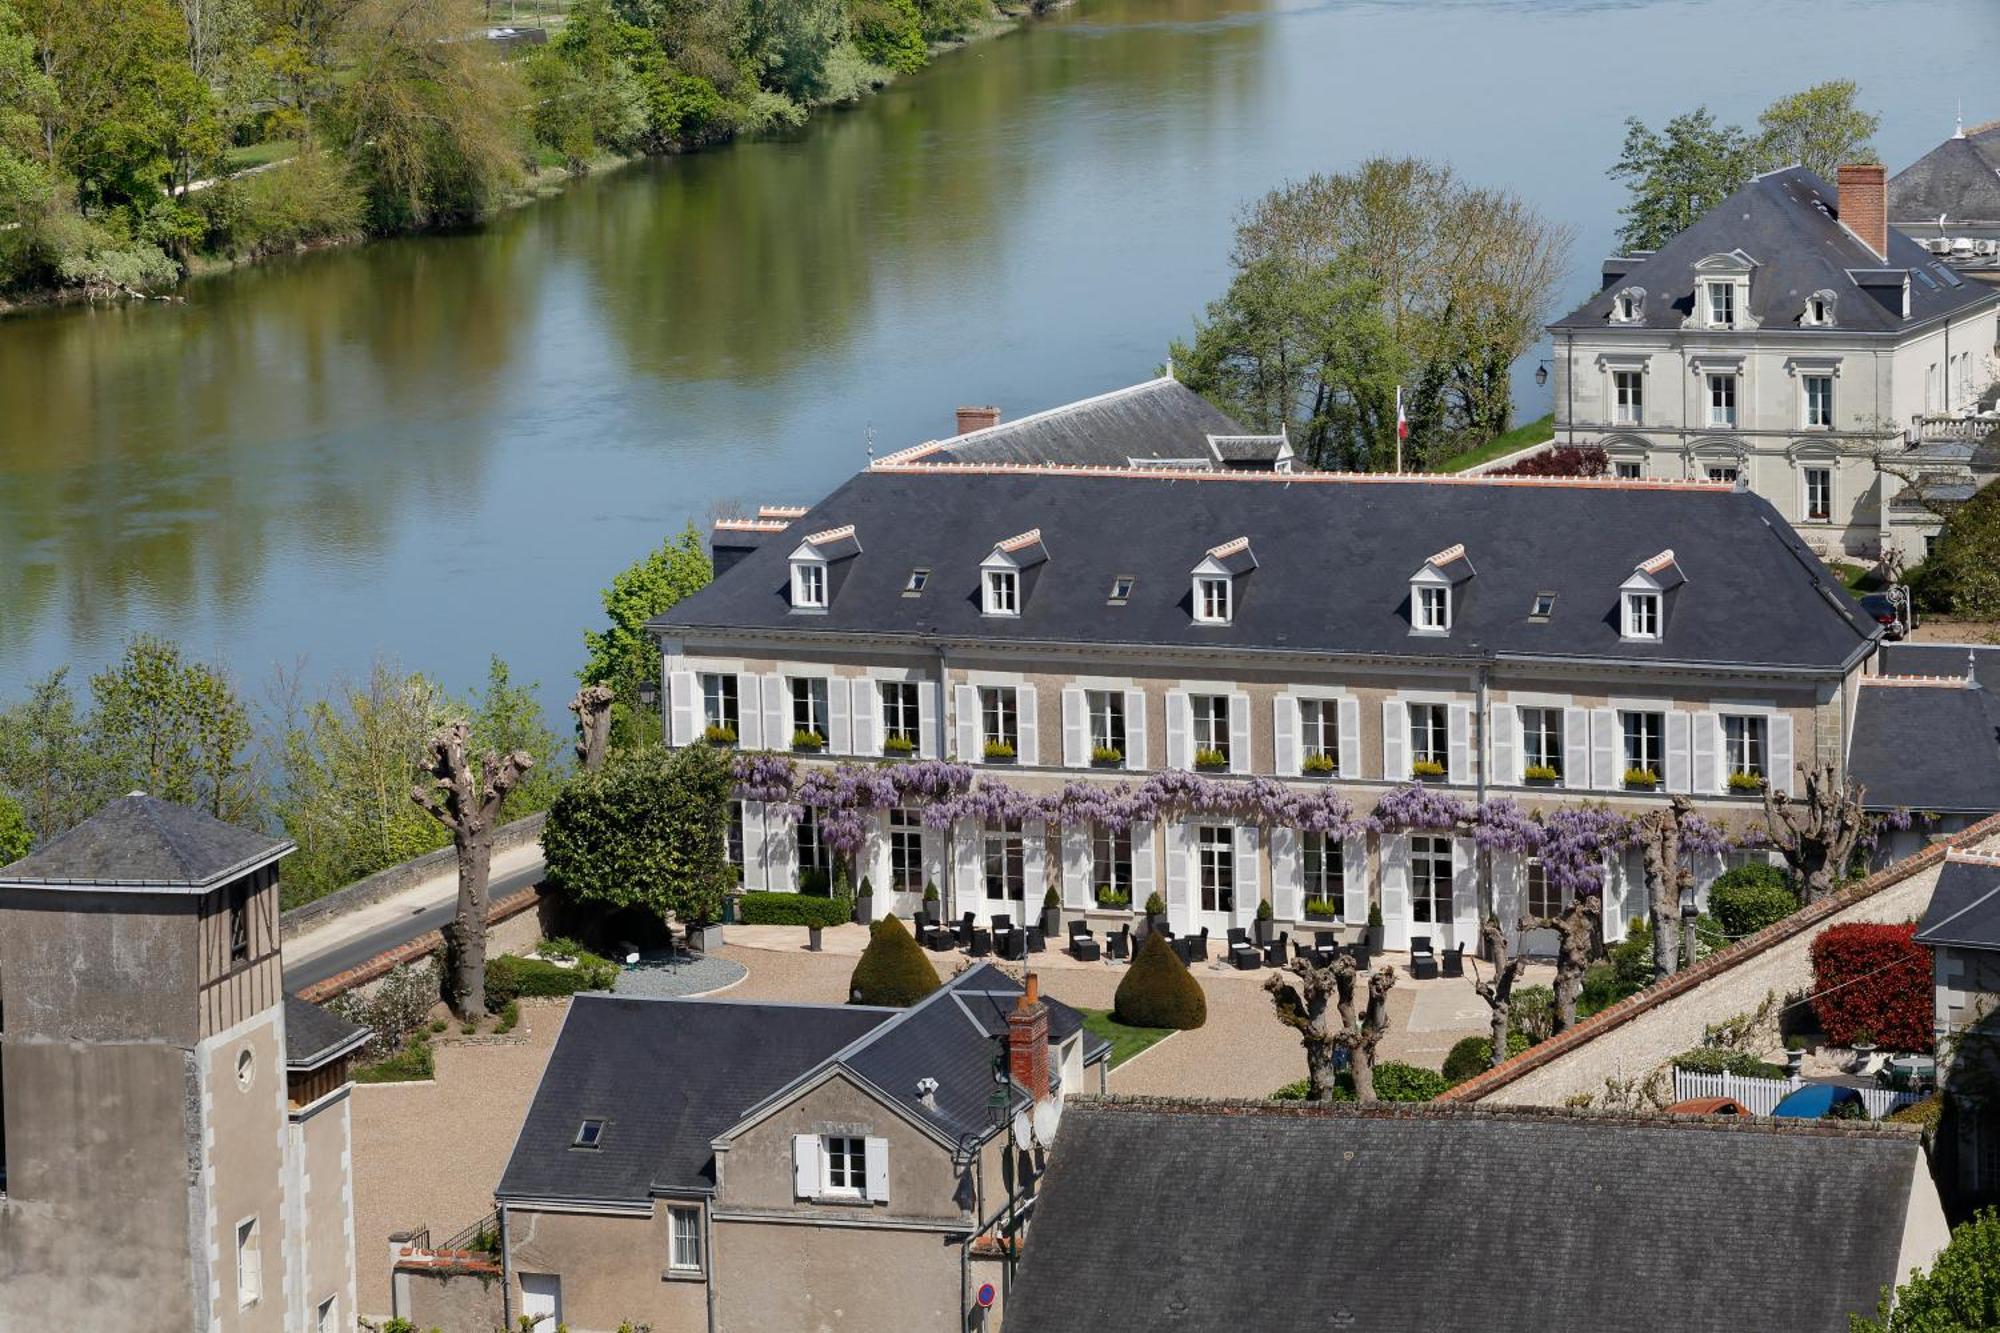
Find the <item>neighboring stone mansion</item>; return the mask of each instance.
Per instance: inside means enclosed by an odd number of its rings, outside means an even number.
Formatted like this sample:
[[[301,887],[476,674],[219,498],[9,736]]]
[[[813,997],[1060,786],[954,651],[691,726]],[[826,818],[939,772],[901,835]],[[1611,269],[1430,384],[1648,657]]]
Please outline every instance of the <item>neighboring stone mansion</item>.
[[[1892,546],[1911,564],[1921,559],[1939,520],[1909,493],[1912,484],[1955,499],[1971,492],[1968,440],[1956,419],[1972,411],[1994,383],[2000,291],[1965,280],[1914,240],[1887,225],[1883,167],[1841,167],[1839,191],[1801,167],[1759,175],[1657,251],[1606,260],[1600,292],[1553,326],[1555,441],[1603,446],[1618,477],[1744,480],[1823,554],[1873,556]]]
[[[1706,814],[1738,826],[1761,817],[1757,783],[1793,784],[1795,763],[1842,762],[1859,678],[1872,667],[1877,632],[1766,500],[1727,484],[1514,480],[882,462],[809,509],[716,527],[716,581],[660,618],[669,742],[798,752],[802,762],[951,759],[1035,793],[1174,770],[1335,786],[1361,814],[1416,777],[1469,802],[1509,794],[1526,806],[1587,799],[1634,811],[1689,792]],[[1496,908],[1507,922],[1559,909],[1536,864],[1496,851],[1485,866],[1470,837],[1400,833],[1330,839],[1234,819],[1174,819],[1130,830],[972,823],[931,830],[912,809],[877,816],[858,870],[872,879],[877,912],[912,913],[927,882],[938,885],[946,912],[1031,918],[1054,884],[1072,915],[1092,911],[1102,886],[1130,899],[1100,924],[1119,924],[1158,890],[1177,930],[1247,926],[1265,899],[1285,929],[1356,929],[1379,907],[1389,948],[1427,934],[1443,947],[1474,942],[1479,912]],[[728,842],[749,889],[788,889],[832,860],[814,814],[738,802]],[[1612,938],[1642,909],[1635,866],[1612,865],[1605,917]]]

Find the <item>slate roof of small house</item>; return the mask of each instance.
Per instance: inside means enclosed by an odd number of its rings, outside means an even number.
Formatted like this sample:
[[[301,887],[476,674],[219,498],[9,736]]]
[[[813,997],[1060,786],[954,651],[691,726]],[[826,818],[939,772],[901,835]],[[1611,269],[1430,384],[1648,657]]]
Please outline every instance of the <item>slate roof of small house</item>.
[[[1918,943],[2000,950],[2000,860],[1989,858],[1974,860],[1948,856],[1915,937]]]
[[[1831,670],[1860,656],[1877,629],[1763,497],[1709,484],[1418,477],[895,467],[878,466],[854,477],[815,506],[805,524],[856,523],[870,541],[822,615],[791,614],[787,550],[766,544],[652,623],[656,630],[684,634],[706,630],[880,636],[903,639],[1216,649],[1475,660],[1491,655],[1756,665]],[[1039,526],[1051,556],[1014,618],[981,615],[978,568],[999,539]],[[1462,587],[1450,635],[1413,636],[1409,616],[1410,572],[1453,541],[1477,553],[1477,574]],[[1619,636],[1618,590],[1639,563],[1671,546],[1685,575],[1659,642],[1627,642]],[[1230,626],[1194,624],[1189,574],[1211,546],[1248,536],[1258,567],[1238,581]],[[1124,604],[1106,606],[1114,576],[1137,575]],[[1530,620],[1537,592],[1558,593],[1553,616]],[[932,571],[921,597],[903,595],[912,568]]]
[[[1948,217],[1947,232],[1952,222],[2000,223],[2000,121],[1966,131],[1965,136],[1948,138],[1888,181],[1888,211],[1892,222],[1911,227],[1934,227],[1940,214]]]
[[[110,802],[90,817],[0,871],[0,885],[92,887],[203,892],[295,849],[291,841],[271,838],[217,819],[204,812],[137,792]]]
[[[909,450],[898,456],[922,463],[1037,464],[1124,466],[1135,460],[1194,460],[1206,468],[1217,461],[1209,442],[1211,436],[1248,438],[1242,425],[1170,376],[1165,376]],[[1234,448],[1245,457],[1276,457],[1276,444],[1253,451],[1248,444]]]
[[[295,995],[287,995],[285,1001],[286,1058],[288,1067],[295,1070],[310,1070],[361,1045],[371,1031]]]
[[[1006,1317],[1010,1333],[1153,1333],[1160,1329],[1253,1329],[1260,1333],[1316,1333],[1329,1328],[1484,1333],[1488,1330],[1838,1329],[1850,1313],[1872,1313],[1884,1285],[1894,1285],[1913,1176],[1924,1169],[1917,1135],[1867,1124],[1857,1133],[1822,1126],[1485,1108],[1292,1109],[1277,1103],[1087,1102],[1069,1107],[1042,1184]]]
[[[1650,255],[1640,258],[1607,288],[1550,327],[1577,330],[1679,330],[1694,308],[1697,264],[1708,257],[1740,250],[1754,261],[1748,307],[1763,329],[1834,341],[1853,333],[1897,333],[1939,317],[2000,300],[2000,292],[1958,276],[1910,237],[1890,227],[1886,262],[1838,222],[1837,189],[1814,173],[1796,165],[1757,176]],[[1858,286],[1849,270],[1879,270],[1887,268],[1911,270],[1909,319],[1887,309]],[[1826,328],[1800,327],[1799,319],[1810,295],[1823,289],[1835,292],[1835,325]],[[1609,318],[1616,292],[1628,286],[1643,287],[1648,294],[1640,321],[1614,325]]]
[[[1858,695],[1848,757],[1849,773],[1865,787],[1865,804],[1870,809],[1982,814],[2000,811],[2000,648],[1969,648],[1965,645],[1896,643],[1882,645],[1879,666],[1885,676],[1936,677],[1934,684],[1863,684]],[[1962,683],[1970,669],[1974,686]]]

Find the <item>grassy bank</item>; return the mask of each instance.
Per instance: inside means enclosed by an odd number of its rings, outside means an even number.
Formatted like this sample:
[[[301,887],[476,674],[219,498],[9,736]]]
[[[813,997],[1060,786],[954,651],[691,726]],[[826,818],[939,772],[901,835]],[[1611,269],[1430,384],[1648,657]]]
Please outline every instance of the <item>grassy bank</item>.
[[[1444,473],[1457,473],[1553,438],[1553,415],[1549,414],[1519,426],[1475,448],[1465,451],[1446,460],[1439,466],[1438,471]]]
[[[1173,1029],[1130,1026],[1117,1021],[1108,1010],[1083,1009],[1084,1026],[1087,1030],[1111,1043],[1110,1067],[1115,1068],[1144,1051],[1157,1042],[1173,1034]]]

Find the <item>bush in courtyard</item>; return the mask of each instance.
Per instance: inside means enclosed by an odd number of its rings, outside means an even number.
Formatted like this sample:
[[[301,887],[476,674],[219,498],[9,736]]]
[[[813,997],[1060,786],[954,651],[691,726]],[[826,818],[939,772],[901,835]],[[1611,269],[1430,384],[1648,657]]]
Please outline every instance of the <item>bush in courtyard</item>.
[[[397,965],[368,992],[356,990],[337,995],[324,1006],[329,1012],[369,1029],[372,1035],[360,1054],[363,1062],[382,1061],[402,1050],[407,1038],[423,1029],[431,1012],[440,1000],[440,978],[434,959]]]
[[[1377,1065],[1374,1070],[1374,1085],[1377,1099],[1389,1102],[1428,1102],[1442,1095],[1451,1085],[1440,1071],[1391,1060]]]
[[[1713,1075],[1724,1074],[1753,1078],[1784,1078],[1788,1074],[1784,1067],[1764,1061],[1750,1051],[1706,1046],[1691,1049],[1675,1056],[1672,1063],[1675,1067],[1696,1074]]]
[[[850,981],[850,1002],[857,1004],[908,1007],[938,988],[941,983],[935,968],[900,920],[892,914],[870,925],[870,941],[854,968]]]
[[[1463,1038],[1453,1045],[1442,1066],[1442,1073],[1447,1082],[1454,1085],[1483,1072],[1491,1066],[1490,1057],[1492,1046],[1491,1038],[1484,1035],[1474,1035]],[[1527,1034],[1512,1030],[1508,1035],[1507,1054],[1509,1058],[1524,1052],[1532,1044]]]
[[[1274,1091],[1268,1099],[1279,1101],[1305,1101],[1308,1095],[1309,1083],[1307,1079],[1299,1079]],[[1350,1102],[1355,1100],[1349,1072],[1343,1070],[1336,1077],[1332,1100],[1339,1102]]]
[[[1524,1036],[1531,1044],[1547,1039],[1553,1032],[1555,1012],[1555,999],[1553,987],[1537,985],[1524,987],[1513,991],[1509,1001],[1509,1021],[1510,1031]]]
[[[749,892],[742,895],[737,904],[737,919],[744,924],[830,927],[843,924],[852,918],[852,905],[836,899],[802,893],[770,892]]]
[[[1205,994],[1163,936],[1156,933],[1149,936],[1115,992],[1113,1013],[1118,1022],[1131,1026],[1192,1030],[1203,1026],[1207,1017]]]
[[[1787,917],[1798,908],[1799,902],[1784,872],[1777,867],[1759,862],[1736,867],[1722,874],[1709,889],[1709,910],[1729,937],[1737,939],[1752,934]]]
[[[1610,461],[1607,451],[1597,446],[1560,446],[1546,450],[1503,468],[1494,469],[1486,475],[1526,477],[1573,477],[1592,478],[1603,477],[1609,470]]]
[[[664,921],[709,923],[720,919],[724,894],[736,886],[736,869],[727,860],[725,840],[734,781],[727,758],[709,746],[691,746],[675,751],[653,749],[614,756],[600,769],[577,774],[551,804],[541,838],[550,881],[575,899],[614,908],[643,908]]]
[[[519,998],[543,998],[567,996],[581,991],[612,990],[619,974],[617,966],[608,960],[586,952],[580,952],[574,967],[562,967],[550,962],[513,955],[504,955],[488,960],[485,987],[485,999],[488,1010],[497,1013]]]
[[[1898,924],[1857,923],[1829,926],[1814,939],[1810,949],[1814,973],[1814,1012],[1834,1045],[1848,1046],[1859,1032],[1871,1033],[1876,1043],[1895,1051],[1929,1052],[1933,1045],[1934,995],[1930,949],[1914,942],[1915,922]]]

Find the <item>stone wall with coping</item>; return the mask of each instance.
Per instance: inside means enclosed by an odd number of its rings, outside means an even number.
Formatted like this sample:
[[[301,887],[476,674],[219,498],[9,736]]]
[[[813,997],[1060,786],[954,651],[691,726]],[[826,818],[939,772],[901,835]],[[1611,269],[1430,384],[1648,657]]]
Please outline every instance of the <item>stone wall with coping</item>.
[[[284,912],[281,919],[281,937],[287,941],[351,912],[381,902],[430,879],[456,872],[456,852],[449,844],[437,850],[380,871],[312,901]],[[493,855],[498,856],[539,840],[546,812],[539,812],[505,824],[494,831]]]

